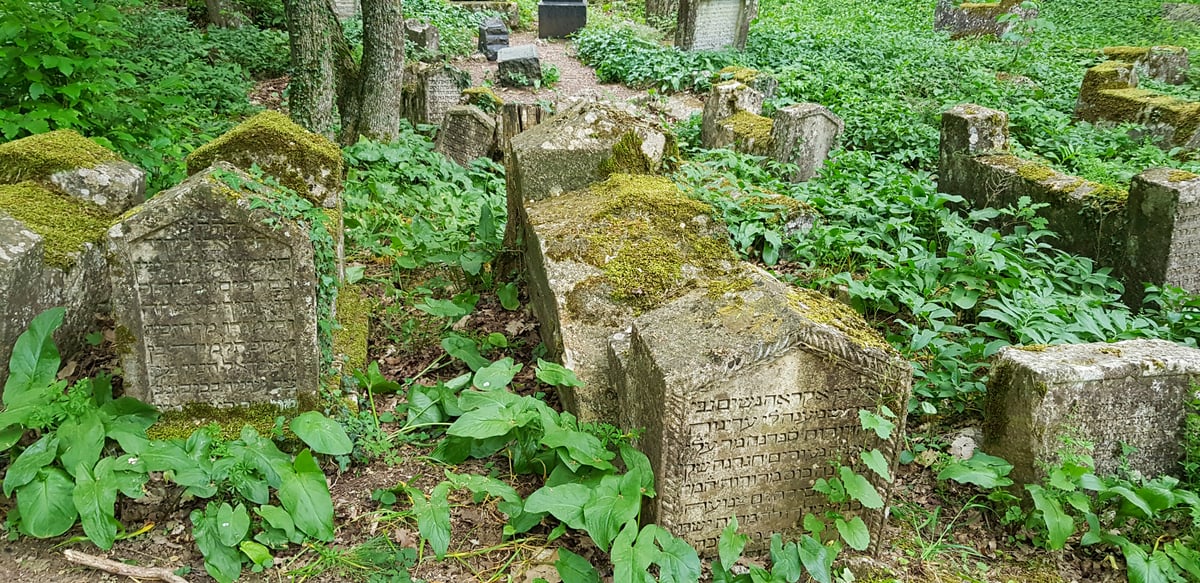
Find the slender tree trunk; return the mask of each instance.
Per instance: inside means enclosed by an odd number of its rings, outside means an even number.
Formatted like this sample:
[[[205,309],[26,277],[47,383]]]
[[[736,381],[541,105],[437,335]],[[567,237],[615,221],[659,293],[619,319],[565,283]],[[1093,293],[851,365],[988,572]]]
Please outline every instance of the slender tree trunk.
[[[241,13],[237,4],[228,0],[205,0],[208,20],[209,24],[215,26],[223,28],[240,28],[244,21],[244,15]]]
[[[357,132],[372,139],[387,142],[395,140],[399,136],[400,108],[403,82],[405,49],[405,31],[402,10],[402,0],[362,0],[363,32],[364,45],[361,82],[361,97],[357,128]]]
[[[309,130],[334,138],[335,121],[336,75],[332,38],[335,28],[340,37],[340,27],[327,0],[286,0],[285,7],[291,53],[292,73],[289,88],[289,104],[292,119]]]

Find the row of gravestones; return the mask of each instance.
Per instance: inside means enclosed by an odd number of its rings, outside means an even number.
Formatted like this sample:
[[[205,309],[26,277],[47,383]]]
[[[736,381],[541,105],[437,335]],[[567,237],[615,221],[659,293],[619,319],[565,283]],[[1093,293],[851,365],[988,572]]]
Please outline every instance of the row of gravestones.
[[[189,179],[143,203],[144,173],[73,132],[52,132],[0,145],[0,166],[33,169],[0,187],[0,325],[0,375],[6,375],[7,356],[16,337],[38,311],[62,304],[68,308],[67,324],[55,335],[66,355],[71,356],[99,320],[115,320],[115,340],[127,394],[168,410],[194,403],[225,407],[267,402],[285,408],[311,403],[318,390],[322,366],[317,317],[337,315],[332,293],[320,293],[319,285],[332,286],[342,272],[340,196],[344,169],[339,148],[324,138],[305,131],[279,113],[267,112],[254,117],[188,156]],[[285,204],[320,209],[323,226],[272,210],[256,201],[279,201],[292,195],[303,199]],[[261,186],[243,171],[257,165],[281,187]],[[314,243],[313,228],[327,230],[327,248]],[[343,299],[356,292],[350,287],[340,288]],[[347,347],[343,354],[358,353],[357,347]]]

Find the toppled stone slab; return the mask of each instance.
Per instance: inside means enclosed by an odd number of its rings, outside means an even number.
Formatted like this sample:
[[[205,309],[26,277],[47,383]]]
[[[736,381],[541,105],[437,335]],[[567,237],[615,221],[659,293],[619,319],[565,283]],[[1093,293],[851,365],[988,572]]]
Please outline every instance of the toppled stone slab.
[[[406,119],[415,126],[423,124],[438,125],[442,124],[448,111],[460,102],[463,90],[470,85],[470,75],[466,72],[449,65],[415,62],[406,67],[405,81],[402,91],[401,116]]]
[[[1000,0],[996,2],[964,2],[956,6],[954,0],[938,0],[935,10],[934,30],[948,32],[953,40],[972,37],[985,37],[1000,38],[1015,26],[1016,22],[1002,22],[996,19],[1005,14],[1016,14],[1026,21],[1037,17],[1037,9],[1029,10],[1022,7],[1023,0]]]
[[[1134,63],[1110,60],[1089,69],[1084,77],[1075,109],[1075,118],[1094,123],[1134,123],[1146,126],[1146,134],[1153,137],[1160,147],[1194,149],[1200,146],[1200,102],[1190,102],[1148,90],[1138,88],[1138,76]]]
[[[144,201],[146,172],[136,166],[122,160],[114,153],[71,130],[58,130],[32,136],[0,145],[0,183],[9,184],[29,180],[52,184],[59,191],[96,205],[115,215]]]
[[[774,113],[771,131],[771,155],[775,160],[796,165],[799,169],[789,178],[794,182],[803,182],[811,179],[823,165],[831,150],[835,148],[844,129],[844,122],[831,111],[820,104],[810,103],[802,103],[780,108]]]
[[[273,111],[265,111],[248,119],[216,139],[193,151],[186,160],[189,175],[203,171],[218,161],[224,161],[246,171],[256,164],[265,174],[277,178],[282,185],[293,190],[313,202],[329,208],[339,208],[344,172],[342,156],[338,146],[323,136],[309,132],[292,121],[286,115]]]
[[[1188,51],[1186,47],[1168,46],[1137,47],[1133,46],[1116,46],[1104,48],[1102,52],[1108,59],[1131,63],[1137,67],[1139,75],[1172,85],[1180,85],[1186,82],[1190,68]]]
[[[646,517],[688,541],[704,554],[715,555],[720,532],[736,515],[740,531],[751,536],[751,548],[766,549],[771,535],[798,536],[805,513],[820,513],[829,503],[812,488],[816,480],[836,475],[830,460],[856,460],[860,451],[879,448],[891,468],[896,468],[901,426],[888,442],[861,427],[859,409],[879,412],[883,404],[893,411],[904,411],[913,378],[909,364],[848,307],[812,290],[790,289],[759,269],[744,265],[745,284],[715,295],[711,290],[693,290],[678,299],[636,318],[628,335],[615,336],[612,346],[613,369],[624,373],[617,385],[622,427],[646,429],[636,446],[648,455],[656,477],[657,497],[650,501]],[[876,545],[883,543],[885,511],[858,509]],[[864,470],[886,502],[890,494],[890,483]]]
[[[744,50],[750,23],[757,17],[758,0],[679,0],[678,18],[675,40],[675,46],[682,50],[689,51],[733,49]]]
[[[497,52],[498,76],[501,85],[516,87],[535,85],[540,85],[542,78],[541,66],[538,51],[536,45],[522,45],[513,47],[502,48]]]
[[[1102,343],[1040,347],[1007,347],[998,354],[992,368],[985,400],[984,449],[990,454],[1002,457],[1014,465],[1011,477],[1019,483],[1035,483],[1045,475],[1043,468],[1061,461],[1060,453],[1092,456],[1098,474],[1114,474],[1126,460],[1130,469],[1148,477],[1179,472],[1185,400],[1194,398],[1195,385],[1200,381],[1200,351],[1160,340],[1133,340],[1110,344]],[[1122,444],[1136,449],[1123,460]],[[1085,441],[1093,445],[1090,451],[1080,445]]]
[[[477,107],[469,105],[452,107],[447,113],[443,125],[436,138],[435,151],[441,153],[465,168],[473,159],[490,156],[494,148],[496,140],[496,122],[494,118],[486,114]]]
[[[720,127],[721,122],[740,112],[745,112],[757,116],[761,115],[764,97],[761,92],[738,80],[734,79],[715,84],[705,101],[701,125],[701,145],[706,148],[716,148],[728,146],[730,142],[720,143],[728,138],[727,132]]]
[[[561,359],[587,386],[559,390],[563,405],[584,421],[617,422],[616,396],[610,384],[606,356],[608,337],[629,325],[635,314],[658,306],[692,289],[709,287],[716,293],[745,283],[729,272],[737,267],[737,259],[728,242],[724,227],[712,218],[713,208],[687,198],[672,181],[663,177],[618,174],[579,191],[530,203],[526,207],[525,258],[532,308],[540,324],[542,337],[551,358]]]
[[[496,17],[492,17],[485,20],[479,25],[478,34],[478,50],[485,55],[488,61],[495,61],[500,50],[509,46],[509,28],[503,19]]]
[[[112,272],[113,309],[126,393],[163,409],[178,409],[195,402],[219,408],[266,403],[286,408],[309,404],[318,390],[320,353],[317,335],[317,274],[308,227],[264,208],[251,209],[251,198],[285,196],[281,193],[243,191],[230,186],[250,183],[253,179],[227,164],[219,164],[156,196],[108,230]]]

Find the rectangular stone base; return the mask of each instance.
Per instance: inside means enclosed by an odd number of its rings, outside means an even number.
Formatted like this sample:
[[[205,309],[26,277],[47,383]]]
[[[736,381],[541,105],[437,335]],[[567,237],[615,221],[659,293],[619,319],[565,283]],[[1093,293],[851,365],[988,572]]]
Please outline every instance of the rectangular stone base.
[[[558,38],[565,37],[584,27],[586,23],[587,11],[585,2],[559,1],[561,2],[540,2],[538,6],[538,38]]]

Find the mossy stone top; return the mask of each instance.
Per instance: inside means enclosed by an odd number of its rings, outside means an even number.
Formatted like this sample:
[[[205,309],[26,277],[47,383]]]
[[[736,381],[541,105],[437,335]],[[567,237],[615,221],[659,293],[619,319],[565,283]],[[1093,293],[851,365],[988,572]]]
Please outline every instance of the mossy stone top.
[[[44,238],[46,264],[64,269],[74,264],[77,252],[86,244],[100,241],[112,223],[113,218],[101,208],[85,201],[52,191],[32,181],[27,181],[16,184],[0,185],[0,213],[8,214],[22,223],[30,230]]]
[[[344,172],[341,152],[335,144],[323,136],[309,132],[279,112],[265,111],[247,120],[216,139],[193,151],[186,159],[188,175],[202,171],[217,161],[225,161],[244,169],[257,164],[266,174],[276,177],[282,185],[300,194],[316,204],[328,204],[330,196],[341,191]]]
[[[94,168],[102,164],[122,160],[116,154],[71,130],[57,130],[20,139],[0,145],[0,183],[10,184],[27,180],[44,180],[57,172],[82,168]]]

